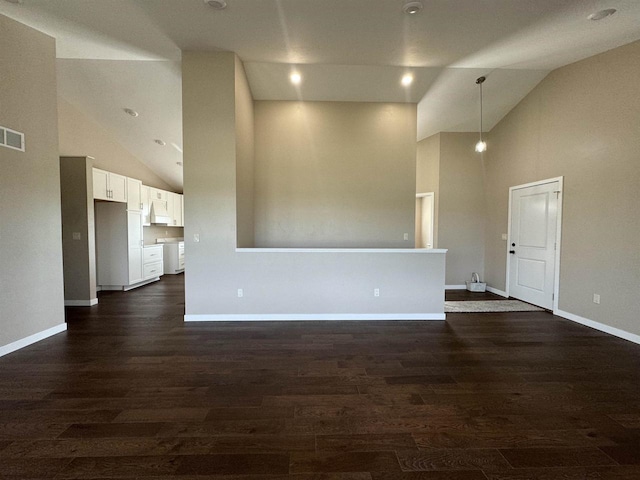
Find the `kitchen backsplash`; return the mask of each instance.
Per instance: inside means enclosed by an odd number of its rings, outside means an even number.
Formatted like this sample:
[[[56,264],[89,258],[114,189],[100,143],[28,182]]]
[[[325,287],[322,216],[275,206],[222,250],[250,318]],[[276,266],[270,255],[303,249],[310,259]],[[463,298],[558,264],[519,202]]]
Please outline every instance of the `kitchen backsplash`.
[[[170,227],[158,225],[152,225],[143,227],[144,244],[146,245],[155,244],[157,238],[175,238],[184,236],[184,227]]]

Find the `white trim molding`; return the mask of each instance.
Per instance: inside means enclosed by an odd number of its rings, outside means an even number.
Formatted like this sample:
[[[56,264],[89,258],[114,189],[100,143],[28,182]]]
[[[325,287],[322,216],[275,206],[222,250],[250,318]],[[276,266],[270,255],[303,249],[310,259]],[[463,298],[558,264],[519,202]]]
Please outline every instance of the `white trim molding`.
[[[501,290],[488,286],[487,285],[486,289],[488,292],[493,293],[506,298],[509,298],[508,294],[505,291]]]
[[[447,253],[448,249],[406,248],[235,248],[236,253],[389,253],[432,254],[440,254]]]
[[[352,314],[328,313],[326,314],[190,314],[184,316],[184,322],[213,321],[311,321],[334,320],[358,320],[363,321],[394,320],[446,320],[445,313],[427,313],[423,314],[417,313],[385,314]]]
[[[464,284],[460,285],[445,285],[445,290],[464,290],[466,289],[466,285]]]
[[[67,323],[63,323],[53,327],[8,344],[0,347],[0,357],[11,353],[35,343],[57,334],[67,330]]]
[[[640,336],[611,326],[582,317],[572,313],[557,309],[554,309],[553,314],[574,322],[629,341],[640,345]]]
[[[82,307],[93,306],[99,303],[97,298],[92,298],[94,299],[86,300],[65,300],[64,303],[65,306],[74,307]]]

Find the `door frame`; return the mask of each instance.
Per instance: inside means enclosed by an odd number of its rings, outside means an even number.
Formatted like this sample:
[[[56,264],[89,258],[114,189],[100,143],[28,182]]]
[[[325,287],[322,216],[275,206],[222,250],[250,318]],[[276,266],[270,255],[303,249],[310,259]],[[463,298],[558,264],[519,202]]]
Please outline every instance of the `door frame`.
[[[416,199],[420,199],[421,203],[424,197],[431,197],[431,235],[432,245],[431,249],[435,249],[435,235],[434,237],[435,229],[435,192],[427,192],[421,193],[416,194]],[[422,221],[422,214],[421,219]],[[421,207],[422,209],[422,204]]]
[[[564,177],[560,176],[552,178],[515,186],[509,187],[508,216],[508,222],[506,252],[507,261],[506,264],[506,275],[505,292],[508,298],[510,295],[510,277],[511,255],[509,254],[511,238],[512,223],[512,196],[514,190],[537,186],[555,182],[558,182],[559,186],[556,226],[554,278],[553,305],[553,312],[558,311],[560,279],[560,264],[561,242],[561,234],[563,202],[563,183]]]

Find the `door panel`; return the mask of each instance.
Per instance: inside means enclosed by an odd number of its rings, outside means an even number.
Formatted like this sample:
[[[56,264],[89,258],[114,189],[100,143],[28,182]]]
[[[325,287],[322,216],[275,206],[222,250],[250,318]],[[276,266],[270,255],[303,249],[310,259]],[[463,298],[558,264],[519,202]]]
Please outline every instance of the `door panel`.
[[[511,193],[511,217],[510,222],[511,230],[509,242],[510,259],[509,266],[509,294],[513,297],[549,309],[553,309],[553,298],[555,274],[555,247],[557,224],[559,181],[544,184],[514,189]]]

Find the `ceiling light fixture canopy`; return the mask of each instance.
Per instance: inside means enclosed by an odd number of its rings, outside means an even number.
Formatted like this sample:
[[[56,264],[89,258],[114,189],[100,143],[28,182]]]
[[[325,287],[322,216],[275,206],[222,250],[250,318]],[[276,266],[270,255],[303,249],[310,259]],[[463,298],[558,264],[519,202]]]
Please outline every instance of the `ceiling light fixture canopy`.
[[[405,3],[402,8],[404,13],[408,15],[414,15],[420,12],[423,8],[423,4],[419,1],[412,1]]]
[[[479,153],[484,153],[487,149],[487,145],[482,136],[483,132],[483,94],[482,85],[486,79],[486,77],[482,76],[475,81],[479,85],[480,99],[480,119],[479,140],[475,147],[475,151]]]
[[[610,8],[611,9],[606,9],[595,12],[586,17],[590,20],[594,21],[598,21],[610,16],[616,13],[617,11],[616,9]]]
[[[407,87],[412,84],[413,80],[413,75],[408,73],[402,77],[401,82],[403,86]]]
[[[134,118],[139,116],[139,113],[136,111],[132,109],[128,108],[124,108],[124,112],[133,117],[135,117]]]
[[[227,6],[227,2],[223,0],[204,0],[204,3],[209,6],[217,10],[222,10],[226,8]]]

